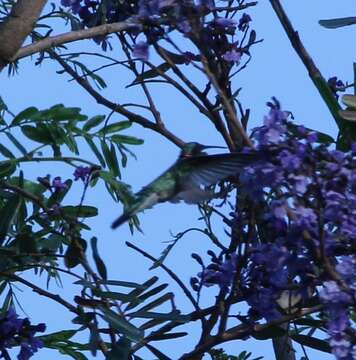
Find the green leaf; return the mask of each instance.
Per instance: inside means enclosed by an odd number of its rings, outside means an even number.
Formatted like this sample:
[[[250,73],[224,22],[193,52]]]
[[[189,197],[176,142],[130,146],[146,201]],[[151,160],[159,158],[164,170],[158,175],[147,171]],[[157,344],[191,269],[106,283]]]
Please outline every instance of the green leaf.
[[[160,256],[153,264],[149,269],[150,270],[152,270],[162,265],[164,261],[172,249],[178,241],[179,239],[177,238],[171,243],[162,251]]]
[[[49,144],[53,143],[53,140],[51,134],[47,128],[43,126],[41,127],[36,127],[28,125],[23,125],[22,127],[21,125],[21,130],[25,136],[31,140],[41,143],[45,144]]]
[[[15,126],[19,124],[21,121],[27,119],[32,119],[30,118],[39,112],[39,110],[35,107],[29,107],[20,112],[19,114],[15,116],[11,123],[11,126]]]
[[[113,345],[111,350],[109,354],[106,356],[106,360],[126,360],[130,359],[130,355],[129,355],[131,347],[131,342],[123,336],[117,343]]]
[[[133,290],[129,293],[130,296],[134,296],[136,297],[138,296],[158,281],[158,277],[156,276],[154,276],[148,280],[141,285],[141,287]]]
[[[323,321],[311,318],[300,318],[300,319],[293,320],[295,324],[298,325],[306,326],[316,328],[321,328],[325,326],[325,324]]]
[[[329,29],[336,29],[336,28],[348,26],[356,24],[356,17],[346,17],[342,18],[338,18],[325,20],[320,20],[319,23],[322,26]]]
[[[102,167],[104,167],[106,166],[105,161],[91,137],[87,135],[84,135],[84,137],[87,143],[99,161]]]
[[[132,203],[134,196],[129,185],[117,180],[113,175],[113,174],[107,171],[99,171],[99,173],[100,177],[104,180],[106,184],[110,186],[111,190],[115,192],[120,200],[125,204]]]
[[[166,293],[160,297],[144,306],[137,311],[140,313],[145,312],[152,309],[157,307],[162,304],[168,301],[171,301],[174,297],[173,293]],[[141,298],[140,299],[141,301]]]
[[[105,280],[107,279],[107,272],[105,264],[101,258],[98,251],[97,246],[97,239],[96,237],[92,237],[91,240],[91,245],[92,249],[93,257],[95,263],[100,276]]]
[[[2,244],[5,239],[7,234],[13,223],[14,223],[19,211],[22,202],[22,198],[21,196],[17,194],[13,194],[13,196],[9,199],[8,199],[4,205],[0,210],[0,244]]]
[[[132,288],[143,288],[141,284],[136,283],[132,282],[121,281],[117,280],[104,280],[106,281],[99,280],[100,285],[101,284],[117,286],[120,286]],[[88,287],[95,288],[98,286],[94,283],[92,283],[88,281],[83,280],[79,280],[73,283],[75,284],[82,285]]]
[[[96,296],[107,299],[118,300],[124,302],[122,303],[132,302],[137,304],[140,303],[140,300],[131,296],[130,295],[117,292],[107,291],[102,291],[96,290],[94,289],[93,291]]]
[[[149,344],[148,343],[144,345],[159,359],[157,360],[172,360],[169,358],[160,351]]]
[[[34,182],[30,180],[24,179],[22,188],[28,192],[33,194],[39,197],[41,197],[43,193],[47,190],[42,184],[35,182]],[[13,185],[17,185],[19,184],[20,178],[16,176],[8,180],[8,183]]]
[[[107,309],[103,307],[100,307],[103,313],[102,317],[107,321],[108,321],[113,328],[117,330],[124,335],[130,340],[137,342],[143,339],[144,334],[143,331],[134,326],[121,316],[111,310]]]
[[[309,133],[316,133],[318,137],[317,142],[322,143],[327,145],[335,142],[335,141],[330,135],[323,133],[319,131],[304,127],[308,134]],[[299,125],[293,123],[289,121],[287,123],[287,128],[294,136],[298,138],[301,138],[305,135],[302,135],[298,129]]]
[[[12,161],[2,161],[4,162],[0,162],[0,178],[8,176],[12,174],[16,169],[16,163]]]
[[[83,121],[87,119],[87,115],[80,114],[81,109],[77,107],[66,107],[62,104],[58,104],[53,106],[49,109],[43,111],[43,115],[48,119],[53,119],[51,120],[57,121],[70,120]]]
[[[154,312],[140,311],[139,309],[139,311],[132,313],[129,314],[130,317],[135,318],[140,318],[159,319],[169,321],[173,321],[177,322],[184,323],[188,322],[190,320],[190,316],[186,315],[181,315],[179,311],[173,311],[170,313],[160,313]]]
[[[146,71],[141,74],[139,74],[133,82],[129,85],[126,87],[130,87],[132,86],[140,83],[144,81],[144,80],[151,79],[156,77],[161,76],[161,73],[165,73],[167,71],[171,68],[170,64],[166,62],[163,63],[152,69]]]
[[[83,127],[83,131],[87,131],[86,132],[102,123],[105,120],[106,116],[104,115],[97,115],[91,118],[87,121],[86,122]]]
[[[73,240],[72,241],[65,252],[65,256],[64,258],[66,267],[70,268],[74,268],[75,267],[81,263],[83,257],[83,253],[85,253],[87,246],[85,239],[77,238]]]
[[[118,144],[125,144],[136,145],[140,145],[144,143],[144,140],[130,136],[116,134],[116,135],[111,136],[110,140]]]
[[[285,335],[286,331],[280,327],[276,325],[273,325],[266,328],[261,331],[255,332],[254,331],[252,335],[255,339],[259,340],[263,340],[272,339],[276,337],[280,337]]]
[[[104,140],[102,140],[100,141],[101,145],[101,149],[104,156],[107,167],[113,172],[112,169],[112,162],[111,153],[109,148],[107,144]]]
[[[152,319],[140,325],[139,328],[143,330],[149,329],[157,326],[158,325],[163,323],[167,321],[164,319]]]
[[[27,152],[24,146],[9,132],[5,132],[5,134],[9,139],[17,148],[24,156],[25,154],[26,156]]]
[[[81,217],[94,217],[98,215],[98,209],[95,207],[86,205],[82,205],[80,206],[65,206],[61,207],[61,211],[65,214],[63,215],[74,218]]]
[[[320,351],[330,353],[331,349],[327,341],[321,340],[310,336],[299,334],[295,334],[297,335],[290,335],[291,338],[302,345],[307,346]]]
[[[70,151],[71,151],[77,155],[79,155],[79,150],[77,144],[73,135],[71,134],[73,133],[67,133],[65,137],[63,139],[65,144],[66,144]]]
[[[64,242],[65,238],[64,236],[57,234],[52,234],[47,238],[42,238],[39,243],[41,250],[55,252],[59,249]]]
[[[170,333],[160,334],[156,336],[151,336],[151,341],[158,341],[165,340],[174,339],[186,336],[189,334],[186,332],[176,332],[174,333]]]
[[[150,297],[151,297],[157,294],[166,288],[167,288],[168,284],[163,284],[156,287],[151,290],[146,292],[138,297],[141,303],[142,302],[143,302]],[[128,310],[136,306],[135,304],[131,304],[131,303],[127,306],[126,310]],[[131,291],[130,295],[134,292],[138,292],[137,288],[136,290]],[[135,296],[137,296],[136,294]],[[141,310],[143,310],[142,308]]]
[[[98,75],[94,72],[89,69],[82,63],[78,61],[71,60],[72,62],[72,63],[81,68],[81,69],[86,76],[91,78],[100,89],[103,89],[107,87],[107,86],[104,80]]]
[[[2,144],[0,142],[0,154],[1,154],[5,157],[13,159],[15,158],[14,154]]]
[[[45,335],[37,337],[42,340],[45,346],[47,346],[51,344],[51,343],[67,341],[77,333],[77,330],[65,330],[61,331]]]
[[[119,122],[113,123],[103,127],[103,128],[99,130],[96,134],[100,136],[104,136],[104,135],[116,132],[118,132],[131,127],[132,126],[132,122],[130,121],[121,121]]]

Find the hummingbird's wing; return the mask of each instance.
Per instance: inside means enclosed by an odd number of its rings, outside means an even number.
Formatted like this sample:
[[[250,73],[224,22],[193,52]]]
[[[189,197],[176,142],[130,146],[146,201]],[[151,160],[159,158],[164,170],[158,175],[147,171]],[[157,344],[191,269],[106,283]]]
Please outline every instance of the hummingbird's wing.
[[[236,176],[247,166],[261,159],[263,154],[257,152],[255,153],[235,153],[211,155],[196,156],[191,158],[189,158],[182,160],[192,169],[182,180],[181,186],[186,189],[193,187],[209,186],[217,183],[231,176]]]

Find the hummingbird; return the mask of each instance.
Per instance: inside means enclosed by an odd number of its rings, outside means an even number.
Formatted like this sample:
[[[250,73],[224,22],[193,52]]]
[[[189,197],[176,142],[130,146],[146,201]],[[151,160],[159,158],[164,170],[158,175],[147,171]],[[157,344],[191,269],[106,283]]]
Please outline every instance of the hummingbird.
[[[112,224],[113,229],[117,228],[138,213],[153,206],[158,203],[169,201],[175,203],[183,200],[185,202],[189,204],[195,204],[209,200],[214,197],[214,193],[204,188],[213,185],[232,176],[239,174],[243,168],[260,159],[259,153],[228,153],[209,155],[203,151],[210,148],[224,148],[219,146],[211,146],[205,145],[195,142],[189,142],[184,145],[176,162],[161,175],[156,179],[136,193],[133,203],[127,207],[122,215],[115,220]]]

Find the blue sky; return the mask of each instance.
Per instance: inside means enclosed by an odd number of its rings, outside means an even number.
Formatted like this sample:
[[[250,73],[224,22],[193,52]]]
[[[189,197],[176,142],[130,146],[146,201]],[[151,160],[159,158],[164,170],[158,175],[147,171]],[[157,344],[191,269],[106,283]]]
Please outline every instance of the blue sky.
[[[332,135],[336,135],[336,125],[312,84],[304,67],[292,48],[268,1],[261,0],[257,7],[248,11],[253,19],[252,26],[264,41],[252,49],[253,58],[247,70],[236,77],[236,87],[242,87],[241,99],[245,107],[251,108],[250,127],[260,125],[266,110],[265,103],[274,95],[280,100],[284,109],[292,111],[296,122]],[[167,245],[163,242],[170,241],[171,233],[177,233],[189,227],[198,225],[199,212],[196,207],[183,204],[162,204],[140,215],[144,235],[136,232],[132,237],[126,225],[115,231],[110,230],[111,221],[122,212],[122,206],[114,203],[103,187],[98,187],[88,193],[86,204],[98,206],[100,216],[90,222],[93,233],[99,238],[99,250],[108,267],[110,278],[142,282],[151,276],[159,274],[162,282],[172,282],[159,270],[148,272],[150,263],[124,246],[124,242],[129,240],[157,257]],[[328,18],[354,15],[354,1],[346,0],[337,2],[318,0],[285,0],[283,4],[307,49],[326,78],[336,75],[341,79],[352,82],[353,76],[352,69],[354,41],[356,26],[335,30],[328,30],[318,26],[318,20]],[[107,110],[100,106],[73,82],[67,83],[68,77],[56,74],[57,65],[48,61],[35,68],[30,58],[20,62],[19,74],[8,78],[5,70],[0,74],[1,88],[0,94],[15,113],[29,106],[44,108],[60,103],[70,106],[80,106],[87,115],[108,114]],[[183,99],[170,89],[155,85],[152,89],[167,127],[186,141],[197,141],[208,144],[221,144],[221,139],[209,123]],[[134,126],[125,133],[145,139],[145,145],[131,148],[137,154],[137,161],[132,159],[123,173],[123,180],[131,184],[136,191],[149,182],[174,162],[179,149],[159,136],[138,126]],[[22,304],[35,323],[46,321],[49,333],[70,325],[71,316],[56,305],[25,290],[21,296]],[[198,234],[191,234],[181,240],[167,260],[167,265],[175,269],[182,279],[188,283],[191,276],[200,270],[189,256],[193,252],[205,253],[212,246]],[[133,79],[121,73],[119,68],[110,68],[101,73],[110,85],[104,94],[113,100],[118,99],[122,102],[135,98],[142,98],[142,93],[137,89],[125,90],[124,86]],[[244,350],[252,351],[254,356],[263,356],[267,359],[273,359],[270,342],[247,341],[227,344],[226,348],[232,355]],[[46,164],[46,166],[27,166],[25,174],[31,178],[49,173],[67,178],[72,174],[67,168]],[[173,359],[177,351],[187,351],[192,347],[197,329],[192,327],[192,336],[183,341],[179,340],[163,344],[159,348]],[[59,292],[67,299],[71,299],[80,290],[71,284],[71,279],[63,277],[64,289],[58,289],[53,282],[49,290]],[[87,41],[71,45],[69,49],[98,51],[94,43]],[[32,358],[38,360],[51,358],[62,359],[67,358],[43,349]],[[178,294],[178,303],[184,311],[191,311],[188,303],[182,296],[180,290],[173,285],[170,289]],[[307,351],[311,358],[332,359],[329,355]],[[212,294],[210,290],[203,300],[207,305]],[[113,121],[125,120],[120,116],[114,115]],[[144,359],[151,360],[154,356],[145,354]],[[221,225],[217,232],[223,236]],[[45,286],[45,280],[38,282]],[[300,358],[300,349],[296,346]]]

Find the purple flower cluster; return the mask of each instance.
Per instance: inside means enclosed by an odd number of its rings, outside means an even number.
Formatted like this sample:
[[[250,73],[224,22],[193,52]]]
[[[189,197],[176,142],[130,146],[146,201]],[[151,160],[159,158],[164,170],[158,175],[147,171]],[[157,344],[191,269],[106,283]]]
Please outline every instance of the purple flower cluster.
[[[63,182],[62,183],[61,177],[58,176],[54,178],[52,182],[52,188],[56,191],[62,191],[66,189],[67,189],[67,184]]]
[[[337,99],[339,97],[337,93],[338,92],[340,91],[343,92],[345,91],[345,85],[343,81],[339,79],[335,76],[332,77],[328,79],[328,84]]]
[[[104,2],[87,0],[61,0],[62,5],[71,9],[73,13],[79,16],[82,27],[92,27],[100,25],[104,21],[108,23],[118,22],[129,19],[131,23],[136,25],[130,30],[136,35],[143,34],[145,41],[139,38],[134,46],[133,57],[142,60],[147,60],[149,55],[149,45],[156,43],[171,32],[176,30],[196,43],[198,35],[201,42],[205,43],[207,51],[210,51],[212,56],[233,64],[238,64],[244,53],[248,53],[248,46],[239,45],[236,39],[236,32],[240,31],[244,34],[248,31],[249,25],[252,20],[250,16],[244,13],[238,21],[226,17],[216,5],[214,0],[207,1],[195,0],[186,1],[168,0],[140,0],[122,1],[108,0]],[[107,46],[106,38],[99,38],[95,40]]]
[[[274,103],[269,103],[270,111],[262,126],[252,131],[257,150],[265,154],[265,158],[249,167],[240,175],[240,186],[238,190],[254,209],[255,226],[246,226],[249,222],[249,211],[238,211],[232,220],[233,226],[240,235],[240,241],[245,244],[245,254],[238,257],[234,253],[224,262],[218,263],[214,262],[198,275],[203,286],[218,285],[222,288],[231,288],[232,282],[236,280],[238,296],[244,298],[250,307],[249,315],[253,319],[264,318],[269,321],[279,316],[282,310],[278,300],[286,290],[293,289],[293,293],[302,301],[306,300],[322,287],[319,296],[329,320],[327,324],[332,350],[338,359],[352,359],[351,350],[349,311],[356,299],[356,258],[351,255],[356,241],[356,150],[345,153],[332,148],[328,138],[323,134],[295,125],[288,120],[289,113],[281,110],[279,103],[274,99]]]
[[[46,328],[45,324],[41,323],[37,325],[31,325],[31,324],[28,318],[20,319],[13,308],[10,308],[5,315],[0,318],[0,349],[1,353],[0,358],[10,359],[7,349],[17,346],[20,346],[20,351],[18,355],[18,360],[29,360],[33,354],[43,347],[43,342],[39,339],[35,337],[36,332],[44,332]]]
[[[212,258],[212,263],[208,266],[201,272],[197,275],[205,286],[219,285],[222,289],[226,290],[230,287],[237,272],[237,267],[238,259],[236,254],[231,254],[231,256],[227,258],[223,261],[219,259],[214,256]]]
[[[92,168],[90,167],[88,167],[78,166],[74,172],[74,180],[76,181],[80,179],[84,182],[87,182],[92,172]]]

